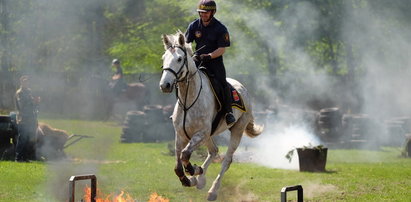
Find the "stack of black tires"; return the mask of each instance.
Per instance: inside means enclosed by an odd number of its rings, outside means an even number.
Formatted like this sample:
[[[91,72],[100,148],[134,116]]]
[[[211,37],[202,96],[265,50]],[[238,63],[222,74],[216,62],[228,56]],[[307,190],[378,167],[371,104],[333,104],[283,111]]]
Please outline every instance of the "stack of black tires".
[[[159,105],[149,105],[145,106],[143,111],[128,111],[125,120],[123,124],[123,129],[121,137],[121,142],[125,143],[138,142],[162,142],[169,141],[174,139],[174,130],[171,119],[169,119],[169,111],[166,111],[163,106]]]
[[[384,120],[380,120],[373,118],[366,114],[344,114],[340,112],[339,108],[324,108],[319,111],[317,126],[319,129],[319,135],[323,142],[343,144],[341,146],[353,148],[361,147],[368,148],[377,148],[380,146],[401,146],[404,144],[405,136],[411,133],[411,119],[408,117],[401,117]]]
[[[407,139],[407,137],[405,137],[411,133],[411,119],[408,117],[395,117],[397,118],[392,118],[388,120],[385,120],[384,125],[385,123],[386,133],[385,140],[384,142],[386,146],[402,146]]]
[[[338,140],[341,136],[342,115],[339,109],[340,108],[324,108],[319,111],[318,121],[318,125],[320,132],[320,136],[323,141],[333,141]]]
[[[15,152],[15,146],[16,140],[18,133],[15,113],[10,113],[10,115],[9,116],[5,115],[0,115],[0,160],[14,160]]]

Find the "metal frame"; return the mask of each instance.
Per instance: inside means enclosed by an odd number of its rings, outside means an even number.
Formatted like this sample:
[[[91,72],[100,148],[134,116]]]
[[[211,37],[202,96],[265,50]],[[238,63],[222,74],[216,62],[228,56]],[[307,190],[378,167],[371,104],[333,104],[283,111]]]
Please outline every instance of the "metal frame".
[[[75,202],[75,181],[82,180],[86,180],[90,179],[91,181],[91,190],[90,201],[92,202],[96,202],[95,197],[96,199],[97,185],[97,179],[95,175],[91,174],[89,175],[85,175],[71,176],[69,182],[69,202]]]
[[[287,192],[292,191],[298,190],[297,191],[297,201],[299,202],[303,202],[303,189],[301,185],[294,185],[296,186],[291,186],[283,187],[281,190],[281,202],[287,202]]]

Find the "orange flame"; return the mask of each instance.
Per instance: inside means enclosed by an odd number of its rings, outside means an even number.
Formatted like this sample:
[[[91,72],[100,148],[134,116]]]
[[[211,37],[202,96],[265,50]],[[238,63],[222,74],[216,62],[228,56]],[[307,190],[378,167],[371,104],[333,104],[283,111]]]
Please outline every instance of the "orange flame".
[[[160,196],[155,192],[150,195],[150,200],[149,198],[148,202],[169,202],[169,199],[166,199]]]
[[[102,197],[103,194],[97,188],[97,195],[95,199],[96,202],[133,202],[135,201],[129,194],[122,191],[118,195],[114,196],[111,195],[113,194],[110,194],[104,197]],[[158,195],[155,191],[154,193],[151,194],[149,199],[148,202],[169,202],[169,199],[163,197]],[[85,194],[84,193],[83,200],[85,202],[91,202],[90,197],[91,199],[91,188],[87,186],[86,187],[84,190]]]

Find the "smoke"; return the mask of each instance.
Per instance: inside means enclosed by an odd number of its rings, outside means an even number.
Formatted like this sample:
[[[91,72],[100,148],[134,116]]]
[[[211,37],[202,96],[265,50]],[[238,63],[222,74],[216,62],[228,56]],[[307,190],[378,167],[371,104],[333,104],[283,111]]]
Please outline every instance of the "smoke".
[[[266,120],[264,132],[259,136],[253,139],[246,137],[243,138],[239,152],[234,155],[237,161],[252,162],[261,165],[273,168],[292,169],[299,169],[298,156],[295,148],[315,146],[322,144],[318,137],[313,132],[312,128],[301,121],[301,117],[297,116],[292,120],[287,120],[281,115],[276,116],[268,116]],[[289,160],[286,155],[291,151],[294,151]]]
[[[361,80],[359,88],[361,90],[364,101],[364,112],[382,118],[388,116],[403,115],[410,116],[411,108],[408,102],[411,98],[408,88],[411,82],[408,78],[411,76],[410,67],[411,29],[407,27],[399,25],[401,21],[400,13],[396,9],[389,6],[383,8],[379,5],[374,5],[369,8],[357,9],[347,9],[347,20],[345,21],[342,34],[346,40],[352,42],[358,50],[356,64],[364,69],[364,76]]]
[[[277,13],[269,13],[264,9],[252,8],[237,2],[223,1],[218,4],[226,10],[245,11],[241,16],[236,12],[227,14],[220,11],[216,16],[229,28],[232,44],[230,48],[236,51],[230,56],[230,50],[226,50],[225,59],[228,76],[239,79],[247,88],[252,89],[251,93],[254,98],[254,110],[259,112],[274,108],[281,113],[283,109],[278,105],[287,105],[297,108],[318,110],[322,108],[339,107],[343,114],[367,114],[374,123],[367,129],[374,132],[362,138],[369,142],[367,147],[378,139],[394,139],[398,142],[404,140],[402,136],[393,137],[386,128],[385,122],[396,117],[410,117],[411,107],[408,103],[411,98],[409,91],[411,71],[410,66],[411,28],[404,25],[405,14],[400,6],[371,1],[362,5],[352,2],[338,2],[340,9],[331,11],[333,15],[339,15],[339,26],[335,26],[339,40],[344,41],[348,55],[341,57],[347,61],[338,61],[340,68],[351,66],[349,74],[355,75],[339,82],[329,71],[344,71],[319,64],[312,51],[306,49],[307,44],[301,43],[309,39],[318,40],[320,30],[337,22],[322,18],[320,8],[306,0],[288,4],[282,8],[279,3]],[[282,157],[293,147],[310,144],[318,144],[318,134],[307,127],[301,127],[301,125],[311,125],[305,119],[296,125],[286,125],[271,127],[272,123],[266,124],[266,132],[249,142],[255,142],[256,154],[261,160],[251,159],[265,166],[281,168],[294,168]],[[284,68],[279,75],[277,67]]]
[[[105,23],[102,17],[103,5],[108,6],[117,2],[113,0],[91,0],[87,1],[77,0],[70,1],[60,0],[39,0],[35,1],[8,1],[10,16],[21,19],[13,21],[13,46],[10,51],[13,57],[19,57],[13,60],[13,68],[24,74],[31,76],[33,94],[42,97],[39,112],[39,117],[48,117],[48,113],[53,113],[52,117],[63,118],[86,118],[95,117],[93,113],[100,113],[100,118],[106,109],[96,97],[104,92],[91,91],[103,87],[108,88],[108,80],[111,69],[110,58],[100,58],[103,54],[96,51],[102,50],[102,35],[95,27],[101,27]],[[59,161],[48,161],[47,172],[47,187],[43,188],[58,201],[65,201],[68,195],[66,187],[70,176],[97,173],[100,165],[94,162],[105,159],[109,147],[113,144],[114,140],[95,141],[95,147],[84,148],[84,149],[96,151],[96,156],[90,157],[90,163],[76,163],[72,161],[82,161],[74,159]],[[50,154],[48,146],[46,142],[41,151]],[[90,76],[95,74],[101,76],[96,79]],[[81,67],[71,68],[79,63]],[[66,131],[72,131],[69,127]]]
[[[262,9],[254,9],[250,11],[246,6],[237,3],[229,6],[233,6],[235,10],[247,10],[247,14],[239,16],[240,20],[234,21],[229,18],[223,18],[232,34],[233,47],[237,54],[225,57],[229,74],[232,75],[236,72],[242,72],[247,73],[256,80],[254,85],[259,89],[263,88],[264,93],[269,94],[268,98],[281,96],[281,98],[287,102],[296,103],[304,103],[314,97],[323,97],[323,100],[333,96],[331,87],[333,80],[324,71],[317,67],[312,58],[304,48],[304,44],[300,44],[302,40],[308,38],[315,38],[319,27],[319,15],[317,10],[308,2],[303,2],[293,5],[288,9],[284,9],[275,17]],[[280,67],[272,67],[278,65],[289,66],[290,71],[284,71],[278,79],[272,70]],[[274,57],[271,61],[263,62],[259,61],[259,55],[263,55],[266,58]],[[244,30],[252,32],[259,37],[251,38]],[[263,76],[261,71],[268,71],[269,76]],[[266,67],[253,68],[258,65],[269,65]],[[272,85],[277,78],[277,86]],[[257,38],[264,42],[258,43]],[[284,24],[288,26],[281,26]]]
[[[228,75],[235,77],[234,72],[248,73],[250,77],[255,78],[255,83],[247,83],[258,93],[251,93],[255,96],[261,96],[265,99],[255,99],[253,110],[267,112],[268,108],[276,107],[276,112],[269,111],[266,117],[261,118],[257,122],[265,122],[265,131],[256,139],[244,138],[240,150],[236,155],[237,160],[255,163],[272,168],[297,169],[299,165],[296,150],[290,162],[285,155],[290,151],[302,146],[316,146],[321,144],[310,123],[299,114],[291,112],[284,108],[277,108],[281,103],[301,107],[307,107],[305,103],[314,97],[321,97],[326,100],[331,96],[330,89],[331,80],[326,73],[318,70],[299,42],[302,37],[315,35],[318,26],[318,12],[309,2],[302,2],[294,7],[283,11],[274,17],[265,10],[261,9],[254,9],[250,11],[246,6],[237,3],[221,2],[234,10],[247,10],[247,14],[241,15],[236,15],[236,18],[223,18],[222,20],[227,26],[231,34],[232,48],[236,50],[236,55],[230,55],[225,57]],[[281,55],[285,54],[281,59],[285,63],[291,64],[297,71],[288,71],[282,74],[277,86],[272,85],[276,75],[262,76],[262,71],[267,71],[267,68],[253,68],[257,65],[261,65],[260,55],[269,58],[276,54]],[[254,32],[259,37],[251,38],[244,30]],[[262,43],[255,43],[257,39],[264,41]],[[281,27],[282,23],[292,26]],[[258,44],[265,44],[265,46],[259,48]],[[268,62],[268,66],[280,63],[272,63]],[[304,75],[297,72],[304,71]],[[230,19],[237,19],[236,22]],[[281,58],[273,58],[278,60]]]
[[[88,66],[87,71],[94,69],[93,65],[93,59],[81,54],[83,50],[88,50],[92,53],[95,53],[96,44],[99,40],[99,35],[95,32],[93,32],[91,26],[88,30],[90,31],[86,38],[80,36],[85,34],[82,33],[83,27],[91,24],[96,14],[98,6],[98,1],[87,1],[87,3],[80,1],[65,1],[59,0],[55,1],[45,0],[31,2],[23,14],[21,13],[23,20],[15,29],[17,45],[13,51],[24,59],[16,60],[18,68],[24,69],[28,73],[37,73],[41,70],[67,71],[69,66],[79,61]]]
[[[310,52],[302,42],[308,39],[317,40],[319,31],[334,21],[321,20],[319,8],[309,2],[303,1],[296,3],[289,3],[287,9],[278,9],[279,13],[269,13],[263,9],[251,9],[244,5],[224,1],[219,3],[230,10],[247,11],[244,15],[216,14],[227,26],[231,34],[232,44],[231,48],[235,50],[235,55],[229,55],[229,50],[225,58],[228,75],[234,77],[239,73],[245,73],[255,80],[254,86],[261,87],[270,100],[273,96],[280,96],[284,103],[298,104],[302,106],[312,100],[331,100],[334,105],[343,108],[344,112],[353,110],[357,113],[366,113],[374,116],[399,115],[408,115],[411,110],[407,103],[411,95],[407,92],[410,82],[409,78],[410,74],[410,57],[411,31],[409,27],[401,26],[401,14],[397,7],[371,3],[367,6],[356,6],[352,3],[342,3],[342,8],[338,11],[331,11],[336,15],[341,15],[341,26],[336,28],[339,36],[353,52],[351,57],[347,56],[348,63],[354,63],[354,70],[357,77],[350,85],[340,86],[335,79],[327,74],[327,68],[317,66],[316,60]],[[276,76],[272,69],[278,68],[279,64],[283,68],[291,68]],[[262,72],[270,74],[262,79]],[[348,65],[343,61],[339,61],[341,66]],[[261,80],[267,80],[272,82],[261,82]],[[354,105],[361,105],[360,109]],[[321,107],[334,107],[330,105]],[[273,83],[273,79],[278,81]]]

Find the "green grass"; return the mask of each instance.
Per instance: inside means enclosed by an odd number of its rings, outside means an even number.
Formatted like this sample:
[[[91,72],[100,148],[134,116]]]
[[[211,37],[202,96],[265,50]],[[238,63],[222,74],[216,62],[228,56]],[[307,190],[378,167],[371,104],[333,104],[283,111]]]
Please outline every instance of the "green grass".
[[[138,143],[123,144],[119,142],[122,127],[112,122],[100,122],[69,120],[41,120],[56,128],[65,129],[70,133],[93,136],[94,138],[83,139],[64,150],[73,160],[69,161],[51,162],[18,163],[5,161],[0,162],[0,201],[66,201],[68,197],[68,181],[71,175],[90,174],[97,174],[98,188],[105,194],[118,194],[122,189],[138,201],[147,201],[151,193],[155,192],[171,201],[206,201],[207,191],[220,169],[220,164],[213,163],[207,173],[207,184],[204,190],[182,187],[174,172],[174,157],[168,155],[167,143],[152,143],[148,144]],[[411,159],[399,157],[401,151],[397,148],[384,148],[379,151],[349,150],[329,150],[326,168],[327,172],[321,173],[300,172],[295,170],[273,169],[249,163],[233,163],[224,177],[217,201],[280,201],[280,189],[285,186],[300,184],[304,187],[304,201],[411,201]],[[88,182],[77,182],[76,201],[80,200],[83,188]],[[296,200],[296,192],[290,192],[287,197],[292,200]],[[198,156],[193,156],[193,163],[202,164]]]

